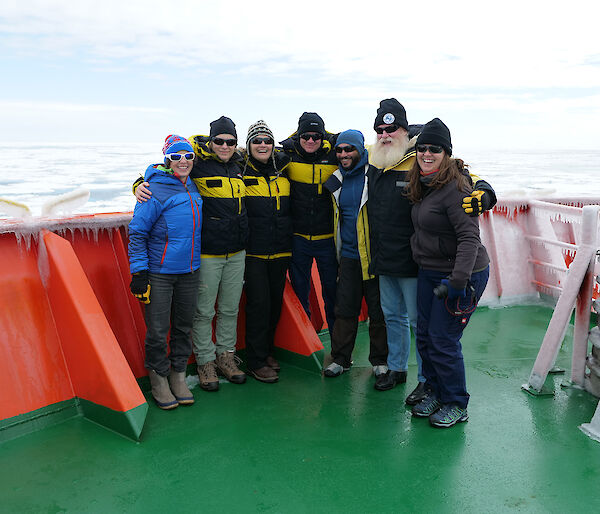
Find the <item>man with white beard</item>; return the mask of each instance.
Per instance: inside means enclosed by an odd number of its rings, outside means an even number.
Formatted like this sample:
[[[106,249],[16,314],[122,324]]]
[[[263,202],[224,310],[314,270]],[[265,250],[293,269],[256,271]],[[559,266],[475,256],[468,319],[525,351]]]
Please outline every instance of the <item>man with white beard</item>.
[[[407,378],[407,366],[410,349],[410,327],[416,334],[417,316],[417,276],[418,268],[412,257],[410,238],[414,232],[411,217],[411,205],[404,194],[407,183],[406,175],[416,160],[415,144],[417,133],[410,139],[406,111],[396,98],[381,100],[374,124],[377,140],[369,149],[370,166],[368,172],[368,211],[371,239],[371,258],[370,273],[379,276],[380,298],[386,324],[388,349],[388,372],[377,377],[374,388],[381,391],[390,390],[398,384],[405,383]],[[474,186],[473,195],[464,199],[463,207],[468,214],[475,216],[495,205],[496,199],[492,186],[472,175]],[[420,355],[417,350],[418,385],[406,398],[406,404],[414,405],[424,397],[425,389]]]

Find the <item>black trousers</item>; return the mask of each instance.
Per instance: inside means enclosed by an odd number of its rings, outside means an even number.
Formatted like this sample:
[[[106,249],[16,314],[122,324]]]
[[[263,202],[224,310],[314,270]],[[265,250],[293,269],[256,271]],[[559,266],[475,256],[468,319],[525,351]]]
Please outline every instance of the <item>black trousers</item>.
[[[336,319],[333,330],[331,344],[331,355],[334,362],[348,368],[351,363],[351,356],[355,344],[358,327],[358,322],[363,296],[366,300],[369,316],[369,327],[370,347],[369,360],[372,365],[386,365],[388,352],[387,339],[384,318],[380,303],[379,284],[378,279],[363,280],[360,261],[353,259],[341,257],[339,269],[335,309]]]
[[[249,369],[258,369],[265,366],[267,357],[272,354],[275,331],[280,317],[287,271],[289,266],[290,257],[283,257],[269,260],[253,257],[246,257],[245,276],[246,306],[246,349],[247,365]]]

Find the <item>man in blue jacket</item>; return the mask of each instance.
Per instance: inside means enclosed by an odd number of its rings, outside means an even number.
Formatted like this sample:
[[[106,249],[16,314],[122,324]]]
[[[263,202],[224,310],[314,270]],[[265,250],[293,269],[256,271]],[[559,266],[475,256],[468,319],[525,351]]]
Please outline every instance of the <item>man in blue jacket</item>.
[[[370,245],[369,226],[367,214],[367,185],[368,153],[364,146],[364,138],[361,132],[354,130],[346,130],[338,136],[335,149],[339,167],[325,183],[325,188],[331,192],[333,200],[334,218],[334,235],[339,263],[338,284],[335,306],[335,321],[332,332],[331,345],[331,356],[333,361],[324,371],[325,377],[336,377],[349,369],[352,361],[351,357],[357,333],[358,320],[364,296],[369,312],[370,360],[375,375],[379,376],[387,371],[387,340],[383,313],[380,304],[378,280],[368,272],[370,261]]]

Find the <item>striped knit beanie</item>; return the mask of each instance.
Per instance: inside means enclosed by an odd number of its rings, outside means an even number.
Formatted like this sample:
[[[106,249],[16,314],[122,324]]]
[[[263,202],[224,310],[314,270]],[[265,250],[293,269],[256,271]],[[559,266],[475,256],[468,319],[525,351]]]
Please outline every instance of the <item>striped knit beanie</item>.
[[[246,144],[247,151],[250,153],[250,143],[252,139],[260,134],[265,134],[274,139],[273,133],[264,120],[260,120],[249,126],[248,130]]]

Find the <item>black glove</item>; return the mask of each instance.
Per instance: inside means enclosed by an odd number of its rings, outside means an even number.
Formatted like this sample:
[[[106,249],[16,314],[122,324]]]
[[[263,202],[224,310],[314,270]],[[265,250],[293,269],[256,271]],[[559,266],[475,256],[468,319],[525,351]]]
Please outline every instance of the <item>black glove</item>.
[[[139,300],[145,304],[150,304],[150,287],[148,275],[148,270],[144,270],[139,272],[132,274],[132,279],[130,285],[130,289],[133,295]]]
[[[468,214],[472,217],[476,217],[478,216],[490,208],[491,201],[489,193],[486,191],[478,190],[474,190],[470,196],[463,198],[463,202],[462,207],[465,211]]]

